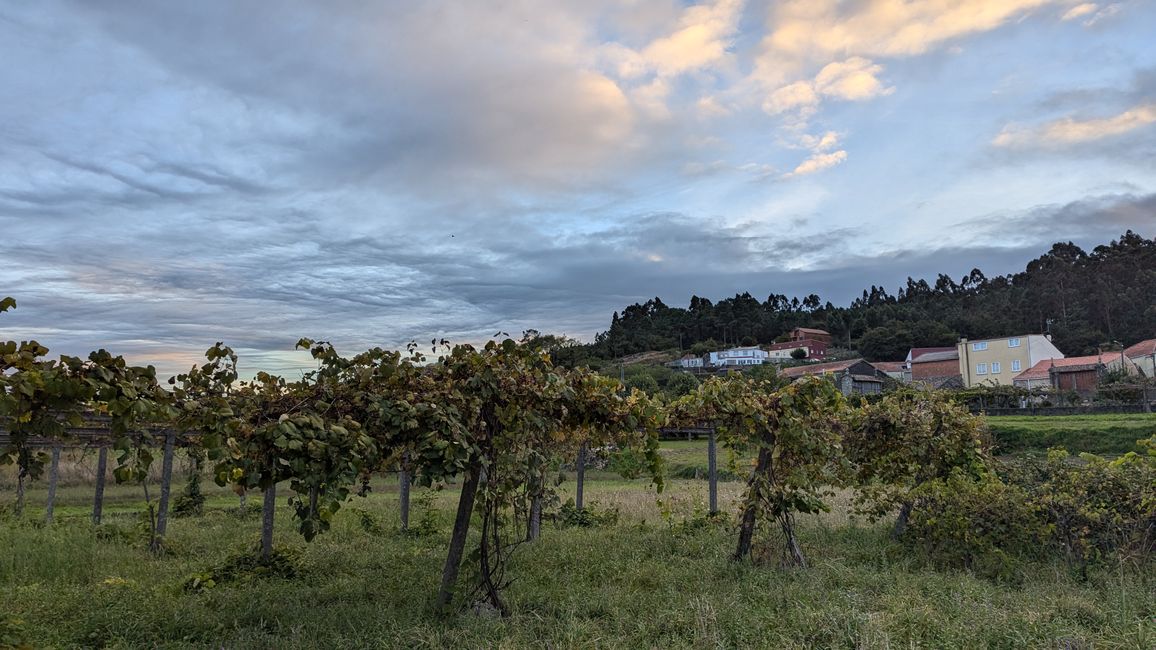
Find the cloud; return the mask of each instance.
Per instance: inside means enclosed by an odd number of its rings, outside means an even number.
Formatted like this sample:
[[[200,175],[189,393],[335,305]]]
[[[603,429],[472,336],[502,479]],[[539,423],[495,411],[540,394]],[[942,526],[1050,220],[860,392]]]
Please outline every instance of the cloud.
[[[20,300],[20,310],[0,317],[0,337],[39,337],[55,351],[79,355],[100,346],[171,371],[186,369],[215,340],[241,349],[245,373],[257,368],[294,373],[313,364],[291,347],[300,335],[325,337],[347,352],[437,335],[461,341],[532,327],[590,338],[621,305],[659,295],[675,303],[699,295],[812,293],[844,303],[870,283],[901,282],[908,274],[1020,265],[1040,248],[998,248],[1000,221],[983,227],[987,241],[935,255],[934,242],[910,240],[916,200],[935,200],[945,174],[976,172],[938,163],[974,155],[973,130],[956,134],[967,146],[927,136],[928,105],[954,110],[986,101],[991,66],[965,74],[900,59],[888,30],[930,29],[927,51],[957,45],[924,9],[953,14],[955,4],[864,1],[775,4],[765,27],[757,14],[769,5],[731,1],[579,0],[503,4],[501,12],[481,3],[239,3],[222,0],[161,4],[139,0],[98,3],[45,0],[0,8],[0,81],[15,101],[0,102],[0,250],[0,287]],[[841,45],[779,49],[764,34],[810,22],[818,35],[875,15]],[[977,59],[1003,47],[1020,56],[1025,74],[1037,72],[1045,33],[1025,31],[1015,39],[976,45]],[[1148,196],[1151,164],[1081,170],[1080,182],[1130,181],[1137,197]],[[846,111],[820,116],[822,106],[876,100],[906,82],[912,91],[890,102],[886,120]],[[873,164],[841,168],[839,184],[781,182],[843,164],[854,143]],[[1038,180],[1019,182],[1007,203],[1028,205],[1054,190],[1047,170],[1032,170]],[[1041,112],[1030,87],[1019,104],[1034,115],[1091,115],[1087,96]],[[1149,106],[1155,75],[1095,108]],[[1143,223],[1145,203],[1129,212],[1114,204],[1084,214],[1114,226]],[[918,104],[919,75],[941,76],[953,94]],[[1043,216],[1021,229],[1035,240],[1051,236]],[[1127,72],[1125,63],[1094,69],[1096,80]],[[970,214],[953,208],[935,215],[951,226]],[[1100,32],[1077,30],[1082,43],[1098,48]],[[1064,216],[1058,227],[1085,234],[1076,217]],[[1027,15],[995,9],[1005,25]],[[1129,42],[1119,49],[1142,61]],[[943,126],[961,123],[945,112]]]
[[[1098,10],[1098,5],[1094,3],[1083,3],[1072,7],[1065,12],[1061,17],[1061,20],[1066,21],[1076,20],[1077,19],[1094,13]]]
[[[712,4],[693,5],[684,11],[677,30],[668,36],[654,40],[642,50],[641,55],[647,66],[663,76],[672,76],[703,68],[717,63],[725,57],[738,27],[738,22],[744,4],[742,0],[717,0]]]
[[[837,146],[839,142],[839,134],[833,131],[828,131],[819,136],[811,135],[803,135],[800,139],[801,145],[816,152],[827,151]]]
[[[773,28],[764,43],[772,57],[823,58],[851,55],[896,57],[922,54],[946,42],[968,35],[993,30],[1035,9],[1051,4],[1064,4],[1068,0],[928,0],[913,2],[889,0],[847,3],[836,0],[788,0],[776,4],[769,20]]]
[[[816,153],[798,165],[788,176],[798,176],[810,174],[841,164],[847,159],[847,152],[843,150],[839,150],[829,153]]]
[[[731,115],[733,111],[728,107],[719,102],[717,98],[713,96],[703,96],[696,103],[696,109],[699,115],[705,118],[725,117]]]
[[[977,245],[997,237],[1009,246],[1044,247],[1058,239],[1074,241],[1085,246],[1100,244],[1118,236],[1128,229],[1147,237],[1156,237],[1156,194],[1121,193],[1092,196],[1066,203],[1038,205],[1026,210],[990,215],[969,220],[960,224],[960,230],[974,233],[973,244]]]
[[[748,81],[753,87],[762,89],[764,110],[773,115],[797,111],[787,126],[798,129],[817,112],[823,97],[854,101],[861,101],[891,94],[895,90],[877,78],[884,68],[875,59],[917,56],[969,35],[990,31],[1045,5],[1063,3],[1068,0],[927,0],[916,2],[889,0],[842,2],[838,0],[784,0],[773,5],[768,17],[769,32],[763,39],[760,53]]]
[[[884,70],[882,66],[860,57],[853,57],[846,60],[831,63],[823,67],[811,81],[798,81],[774,90],[763,104],[764,110],[774,115],[794,110],[804,120],[814,114],[824,97],[850,101],[862,101],[894,92],[894,88],[885,86],[876,76]]]
[[[1112,3],[1102,8],[1082,23],[1086,27],[1090,27],[1094,26],[1102,21],[1112,17],[1119,13],[1121,9],[1120,3]]]
[[[799,81],[774,90],[763,104],[764,110],[772,114],[777,114],[797,109],[804,117],[809,117],[817,108],[820,102],[820,97],[813,83],[808,81]]]
[[[861,57],[853,57],[844,61],[829,64],[823,68],[815,78],[814,82],[818,92],[826,96],[851,101],[860,101],[892,93],[895,89],[885,87],[876,77],[884,68]]]
[[[1131,108],[1111,117],[1080,119],[1068,117],[1035,126],[1008,125],[993,139],[992,144],[998,147],[1015,148],[1046,147],[1066,147],[1122,135],[1148,126],[1156,122],[1156,103],[1147,103]]]

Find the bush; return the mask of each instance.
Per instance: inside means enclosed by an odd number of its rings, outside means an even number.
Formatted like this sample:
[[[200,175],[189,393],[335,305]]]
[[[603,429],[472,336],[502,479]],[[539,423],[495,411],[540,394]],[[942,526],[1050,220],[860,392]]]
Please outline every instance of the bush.
[[[708,465],[682,464],[673,467],[670,472],[671,478],[699,480],[709,480]],[[732,481],[743,480],[743,477],[738,476],[735,472],[720,467],[716,469],[717,475],[719,481]]]
[[[1086,577],[1088,566],[1112,558],[1122,562],[1147,563],[1156,549],[1156,458],[1130,453],[1113,462],[1087,453],[1074,460],[1065,450],[1051,450],[1046,461],[1027,459],[1000,467],[1000,476],[969,477],[957,471],[947,479],[928,482],[913,491],[914,503],[904,540],[923,549],[937,563],[966,567],[988,575],[1004,576],[1015,570],[1020,559],[1032,556],[1061,557]]]
[[[649,464],[643,451],[628,448],[619,450],[610,451],[607,455],[606,469],[616,473],[627,479],[637,479],[649,470]]]
[[[200,488],[200,474],[195,472],[190,475],[182,494],[176,497],[173,504],[172,517],[177,518],[199,516],[203,514],[206,499]]]
[[[1084,462],[1075,462],[1064,449],[1050,450],[1044,469],[1020,474],[1035,506],[1047,522],[1051,533],[1049,547],[1084,572],[1088,565],[1113,555],[1123,559],[1147,559],[1156,548],[1156,463],[1132,452],[1112,462],[1087,453],[1078,457]]]
[[[274,578],[290,579],[298,576],[300,559],[296,552],[284,549],[274,549],[267,560],[262,557],[259,550],[238,554],[231,556],[221,564],[208,571],[191,575],[182,586],[184,590],[190,592],[204,591],[225,584],[237,582],[250,582],[257,579]]]
[[[596,502],[592,502],[581,509],[577,508],[573,499],[569,499],[559,510],[556,516],[556,520],[561,526],[591,527],[613,526],[618,524],[620,514],[618,508],[599,509]]]
[[[439,532],[438,517],[438,512],[435,505],[435,492],[431,490],[426,490],[419,493],[411,502],[410,524],[408,528],[400,531],[403,535],[414,537],[426,537]],[[419,513],[415,523],[414,519],[414,513]]]
[[[385,531],[378,517],[372,513],[360,508],[348,508],[349,512],[356,518],[361,529],[368,534],[376,536],[381,534]]]
[[[958,471],[946,479],[927,482],[915,490],[915,502],[903,539],[924,551],[937,564],[969,569],[983,575],[1006,578],[1016,573],[1022,560],[1034,555],[1046,533],[1044,522],[1028,502],[1027,493],[1020,487],[1007,484],[992,475],[979,481]]]

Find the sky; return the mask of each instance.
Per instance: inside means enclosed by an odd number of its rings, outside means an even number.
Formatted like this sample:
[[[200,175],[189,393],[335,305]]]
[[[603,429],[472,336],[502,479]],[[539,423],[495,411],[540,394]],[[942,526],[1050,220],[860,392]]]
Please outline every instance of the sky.
[[[467,343],[531,328],[587,340],[608,327],[612,311],[655,296],[684,307],[692,296],[810,294],[844,305],[873,283],[894,290],[909,277],[1015,272],[1061,239],[1091,248],[1131,230],[1151,238],[1156,229],[1156,2],[1045,0],[719,0],[696,3],[660,0],[185,2],[0,2],[0,293],[17,299],[18,309],[0,316],[0,339],[36,339],[56,353],[80,355],[101,347],[168,374],[188,369],[217,340],[239,350],[242,370],[294,374],[312,363],[292,346],[300,336],[332,341],[343,353],[437,337]]]

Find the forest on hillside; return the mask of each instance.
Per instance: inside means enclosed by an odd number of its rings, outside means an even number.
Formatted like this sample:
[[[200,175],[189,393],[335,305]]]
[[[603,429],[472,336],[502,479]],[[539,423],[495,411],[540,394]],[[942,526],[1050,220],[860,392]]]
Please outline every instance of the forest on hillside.
[[[857,350],[870,360],[902,360],[910,347],[952,345],[961,337],[976,338],[1047,332],[1066,355],[1088,354],[1156,336],[1156,239],[1148,239],[1129,230],[1121,238],[1087,252],[1071,242],[1054,244],[1048,252],[1028,263],[1023,272],[989,278],[978,268],[958,280],[942,273],[932,281],[911,278],[894,293],[873,285],[847,307],[836,306],[814,294],[801,298],[772,293],[762,302],[748,291],[716,302],[693,295],[687,308],[671,307],[658,298],[631,305],[613,315],[609,329],[597,335],[594,343],[571,352],[571,357],[611,359],[649,350],[681,349],[699,351],[737,344],[768,344],[784,337],[794,327],[817,327],[831,332],[837,345]]]

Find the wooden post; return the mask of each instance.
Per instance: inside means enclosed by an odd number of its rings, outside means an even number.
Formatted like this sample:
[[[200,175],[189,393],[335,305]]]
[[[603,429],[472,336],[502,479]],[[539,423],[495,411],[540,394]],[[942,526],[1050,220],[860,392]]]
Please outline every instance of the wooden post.
[[[45,523],[49,524],[53,523],[56,492],[59,476],[59,466],[62,446],[59,442],[53,445],[52,450],[47,500],[45,518]]]
[[[103,505],[103,499],[108,459],[108,447],[101,443],[98,449],[98,460],[96,474],[96,482],[92,518],[94,524],[98,526],[101,522]]]
[[[274,483],[264,490],[264,496],[262,516],[261,556],[263,560],[267,562],[270,558],[272,549],[276,500],[276,484]]]
[[[20,519],[23,515],[25,499],[25,474],[23,469],[18,469],[17,486],[17,498],[15,508],[15,515]]]
[[[542,498],[540,494],[536,494],[531,498],[530,508],[527,531],[527,541],[535,541],[540,537],[542,505]]]
[[[410,500],[411,482],[410,473],[408,470],[408,454],[404,454],[402,458],[399,474],[399,500],[401,524],[401,529],[404,531],[408,530],[410,510]]]
[[[717,463],[716,440],[716,432],[711,428],[708,439],[708,470],[709,492],[709,512],[712,516],[718,513],[717,482]]]
[[[575,504],[577,509],[580,511],[584,509],[584,485],[585,469],[587,457],[587,447],[584,442],[579,450],[576,465],[577,483]]]
[[[175,433],[166,431],[163,451],[161,485],[159,509],[156,532],[157,538],[154,543],[158,547],[162,544],[166,533],[169,506],[174,455]]]

